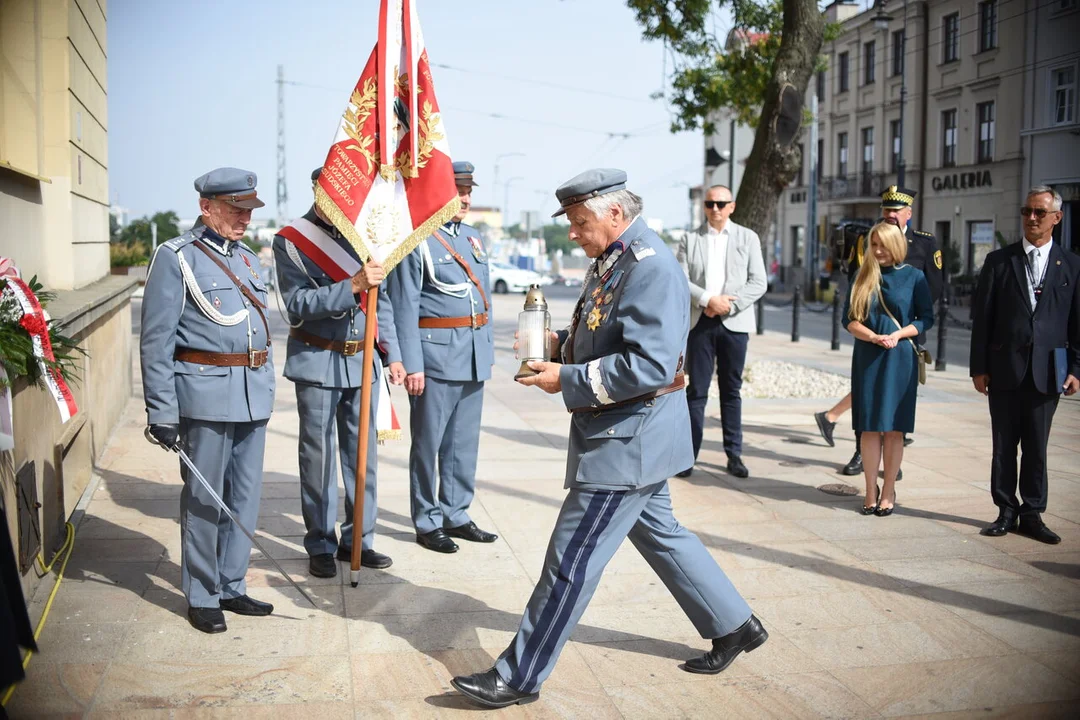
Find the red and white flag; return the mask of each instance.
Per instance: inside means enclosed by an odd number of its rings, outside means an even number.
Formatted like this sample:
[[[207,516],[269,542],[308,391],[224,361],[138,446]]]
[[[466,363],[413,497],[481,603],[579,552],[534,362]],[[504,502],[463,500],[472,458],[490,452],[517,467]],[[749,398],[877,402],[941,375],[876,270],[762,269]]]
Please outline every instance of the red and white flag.
[[[349,241],[363,260],[373,257],[390,270],[429,235],[458,212],[459,205],[449,149],[414,0],[381,0],[378,41],[351,95],[315,189],[316,205]]]

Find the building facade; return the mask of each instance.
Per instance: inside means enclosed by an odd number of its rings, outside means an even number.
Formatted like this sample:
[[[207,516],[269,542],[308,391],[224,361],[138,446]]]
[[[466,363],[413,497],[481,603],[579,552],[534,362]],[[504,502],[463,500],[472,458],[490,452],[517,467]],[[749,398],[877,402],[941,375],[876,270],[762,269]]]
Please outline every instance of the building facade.
[[[30,570],[39,551],[47,563],[64,537],[64,524],[91,482],[94,464],[130,398],[132,381],[130,297],[137,284],[127,277],[110,275],[109,242],[106,15],[105,0],[0,0],[0,256],[11,258],[26,279],[35,275],[57,298],[47,307],[54,322],[86,351],[78,370],[79,379],[71,388],[80,412],[62,424],[53,399],[42,390],[17,379],[12,386],[13,449],[0,452],[0,505],[17,553],[25,591],[32,591],[39,579]]]
[[[1047,4],[1047,0],[881,0],[867,10],[852,2],[836,2],[825,9],[827,22],[840,24],[840,36],[822,46],[825,67],[807,88],[806,108],[817,95],[817,247],[807,247],[807,202],[810,190],[809,131],[799,137],[805,165],[778,205],[773,243],[766,243],[766,263],[776,256],[784,281],[829,274],[832,240],[838,227],[851,222],[871,223],[879,217],[880,192],[896,183],[917,191],[912,225],[937,235],[952,275],[969,284],[989,250],[1020,237],[1019,207],[1026,187],[1035,181],[1060,185],[1069,197],[1080,201],[1080,164],[1076,157],[1076,56],[1065,45],[1071,36],[1062,26],[1037,38],[1039,18],[1071,17],[1076,0]],[[1071,97],[1072,115],[1049,107]]]

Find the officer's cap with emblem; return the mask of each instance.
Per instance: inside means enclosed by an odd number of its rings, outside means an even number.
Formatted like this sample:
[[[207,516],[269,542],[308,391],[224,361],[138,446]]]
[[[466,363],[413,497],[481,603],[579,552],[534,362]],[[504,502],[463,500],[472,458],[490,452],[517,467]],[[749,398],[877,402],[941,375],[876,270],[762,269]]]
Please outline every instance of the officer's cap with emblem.
[[[556,191],[556,196],[562,206],[551,217],[557,217],[565,214],[567,208],[595,197],[625,189],[627,178],[626,172],[622,170],[609,168],[598,168],[586,171],[563,183]]]
[[[881,195],[882,201],[880,206],[884,209],[900,209],[911,206],[917,193],[913,190],[893,185],[887,188]]]
[[[202,198],[222,200],[236,207],[244,209],[253,209],[262,207],[266,204],[258,198],[256,190],[257,175],[253,172],[236,168],[223,167],[213,170],[201,176],[194,181],[194,188]]]
[[[463,187],[473,187],[478,185],[473,178],[473,174],[475,170],[475,166],[470,162],[466,161],[458,161],[452,163],[456,186]]]

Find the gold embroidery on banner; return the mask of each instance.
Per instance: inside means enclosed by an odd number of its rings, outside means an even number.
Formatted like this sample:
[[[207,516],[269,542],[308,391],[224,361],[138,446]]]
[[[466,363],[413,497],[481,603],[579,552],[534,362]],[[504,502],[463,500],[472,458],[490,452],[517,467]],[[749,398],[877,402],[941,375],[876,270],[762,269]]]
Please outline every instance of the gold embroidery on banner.
[[[346,150],[354,150],[359,153],[367,160],[368,166],[367,172],[370,174],[379,160],[378,148],[373,146],[375,137],[363,135],[363,129],[377,102],[377,86],[373,78],[368,78],[365,82],[362,90],[354,89],[344,115],[343,129],[354,142],[346,146]]]

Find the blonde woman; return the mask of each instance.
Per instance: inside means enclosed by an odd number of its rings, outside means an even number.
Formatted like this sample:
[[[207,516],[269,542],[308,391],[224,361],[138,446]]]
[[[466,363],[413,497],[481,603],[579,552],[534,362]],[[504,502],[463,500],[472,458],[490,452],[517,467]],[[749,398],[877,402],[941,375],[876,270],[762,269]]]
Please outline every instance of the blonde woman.
[[[852,414],[854,431],[860,432],[866,489],[862,514],[884,517],[893,513],[896,499],[895,483],[903,454],[903,434],[914,432],[918,363],[912,339],[933,326],[933,304],[925,273],[904,263],[908,243],[899,227],[886,220],[872,227],[868,237],[869,247],[852,287],[844,312],[844,323],[855,339],[852,363]],[[884,486],[878,491],[876,475],[884,456]]]

